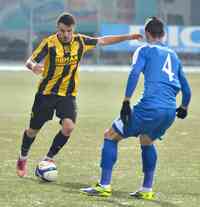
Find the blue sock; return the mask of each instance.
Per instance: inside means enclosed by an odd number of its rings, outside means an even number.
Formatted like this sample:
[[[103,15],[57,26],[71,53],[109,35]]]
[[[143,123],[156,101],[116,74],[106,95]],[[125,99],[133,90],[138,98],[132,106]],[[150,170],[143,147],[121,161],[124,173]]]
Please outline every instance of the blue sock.
[[[112,175],[112,171],[113,167],[117,160],[117,154],[118,142],[114,141],[115,140],[104,139],[104,142],[102,150],[101,161],[101,166],[102,170],[100,184],[105,185],[109,185],[111,181]]]
[[[143,187],[150,188],[152,188],[153,183],[154,173],[156,166],[157,158],[157,154],[155,146],[153,144],[151,145],[145,145],[141,146],[142,152],[142,156],[143,172],[144,174]]]

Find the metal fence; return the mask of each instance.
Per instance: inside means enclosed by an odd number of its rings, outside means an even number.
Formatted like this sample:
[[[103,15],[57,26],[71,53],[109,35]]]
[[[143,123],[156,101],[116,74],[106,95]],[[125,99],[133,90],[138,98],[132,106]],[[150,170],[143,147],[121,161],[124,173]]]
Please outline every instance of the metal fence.
[[[200,15],[197,9],[200,1],[190,0],[192,1],[182,0],[122,0],[48,0],[0,0],[0,14],[0,62],[11,61],[23,61],[29,56],[31,52],[44,36],[51,34],[56,31],[56,20],[60,13],[67,11],[75,15],[77,20],[77,32],[84,33],[94,36],[102,35],[110,33],[117,34],[125,32],[130,32],[137,30],[138,26],[131,26],[143,24],[146,17],[152,15],[158,15],[171,25],[181,25],[187,28],[191,25],[196,25],[196,20]],[[103,64],[126,64],[130,63],[132,50],[134,52],[135,46],[131,41],[128,48],[121,45],[117,45],[114,50],[107,46],[103,49],[98,49],[86,55],[84,62],[88,64],[92,64],[96,63]],[[193,33],[185,34],[187,38],[184,40],[184,34],[179,45],[175,48],[183,59],[185,64],[196,65],[199,63],[200,38],[198,27],[193,27]],[[181,5],[180,9],[176,11],[172,8],[177,5]],[[184,46],[184,41],[192,44]],[[180,34],[181,28],[177,27],[180,30],[176,37]],[[184,49],[188,46],[189,50]],[[106,30],[105,26],[109,24]],[[127,50],[129,47],[132,49]],[[174,38],[170,36],[172,40]]]

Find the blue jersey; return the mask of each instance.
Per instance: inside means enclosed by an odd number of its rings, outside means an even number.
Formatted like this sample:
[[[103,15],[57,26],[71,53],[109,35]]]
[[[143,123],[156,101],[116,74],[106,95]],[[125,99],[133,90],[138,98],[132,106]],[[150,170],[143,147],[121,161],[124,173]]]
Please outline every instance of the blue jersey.
[[[182,90],[182,105],[186,107],[189,103],[191,94],[189,85],[184,75],[181,62],[177,55],[174,51],[163,44],[159,43],[155,44],[146,44],[138,48],[133,55],[132,68],[130,72],[127,84],[126,91],[126,97],[131,97],[134,91],[137,84],[138,79],[141,72],[144,74],[144,92],[142,97],[139,103],[142,107],[149,108],[176,108],[176,96],[180,89]]]

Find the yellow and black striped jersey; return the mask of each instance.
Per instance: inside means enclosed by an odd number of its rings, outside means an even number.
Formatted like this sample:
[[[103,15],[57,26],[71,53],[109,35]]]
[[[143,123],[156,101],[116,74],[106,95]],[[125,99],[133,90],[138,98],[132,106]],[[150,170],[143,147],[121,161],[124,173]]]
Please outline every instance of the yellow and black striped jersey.
[[[61,43],[56,34],[55,34],[43,39],[43,40],[33,53],[31,57],[32,60],[38,63],[44,60],[44,70],[42,75],[43,77],[39,85],[38,92],[44,95],[55,94],[60,96],[64,96],[68,95],[77,96],[77,90],[79,83],[79,73],[78,69],[79,63],[84,53],[89,50],[95,47],[97,43],[97,39],[87,36],[80,34],[74,34],[72,41],[68,44]]]

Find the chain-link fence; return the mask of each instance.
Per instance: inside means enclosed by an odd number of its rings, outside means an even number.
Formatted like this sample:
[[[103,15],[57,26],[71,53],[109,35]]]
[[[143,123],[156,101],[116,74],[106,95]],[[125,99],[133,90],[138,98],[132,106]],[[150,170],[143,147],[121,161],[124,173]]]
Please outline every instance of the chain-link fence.
[[[140,25],[144,24],[145,18],[152,15],[157,15],[163,18],[168,24],[182,26],[196,25],[200,17],[198,10],[200,7],[200,1],[193,0],[189,1],[185,0],[122,0],[47,0],[0,0],[0,32],[0,61],[22,61],[26,59],[42,38],[56,31],[56,20],[60,13],[64,11],[72,13],[77,18],[77,32],[95,36],[109,34],[129,33],[132,31],[143,31],[136,26],[134,27],[130,25]],[[102,49],[98,49],[86,55],[84,62],[88,64],[100,63],[103,64],[129,64],[131,55],[135,48],[134,43],[127,44],[114,47],[107,47]],[[182,27],[176,27],[178,31],[173,41],[184,33],[183,37],[177,44],[175,48],[183,58],[186,64],[198,64],[200,47],[198,35],[192,34],[200,31],[198,27],[193,28],[189,38],[184,30],[182,33]],[[170,38],[168,42],[173,40],[169,33]],[[189,50],[185,49],[189,46]]]

